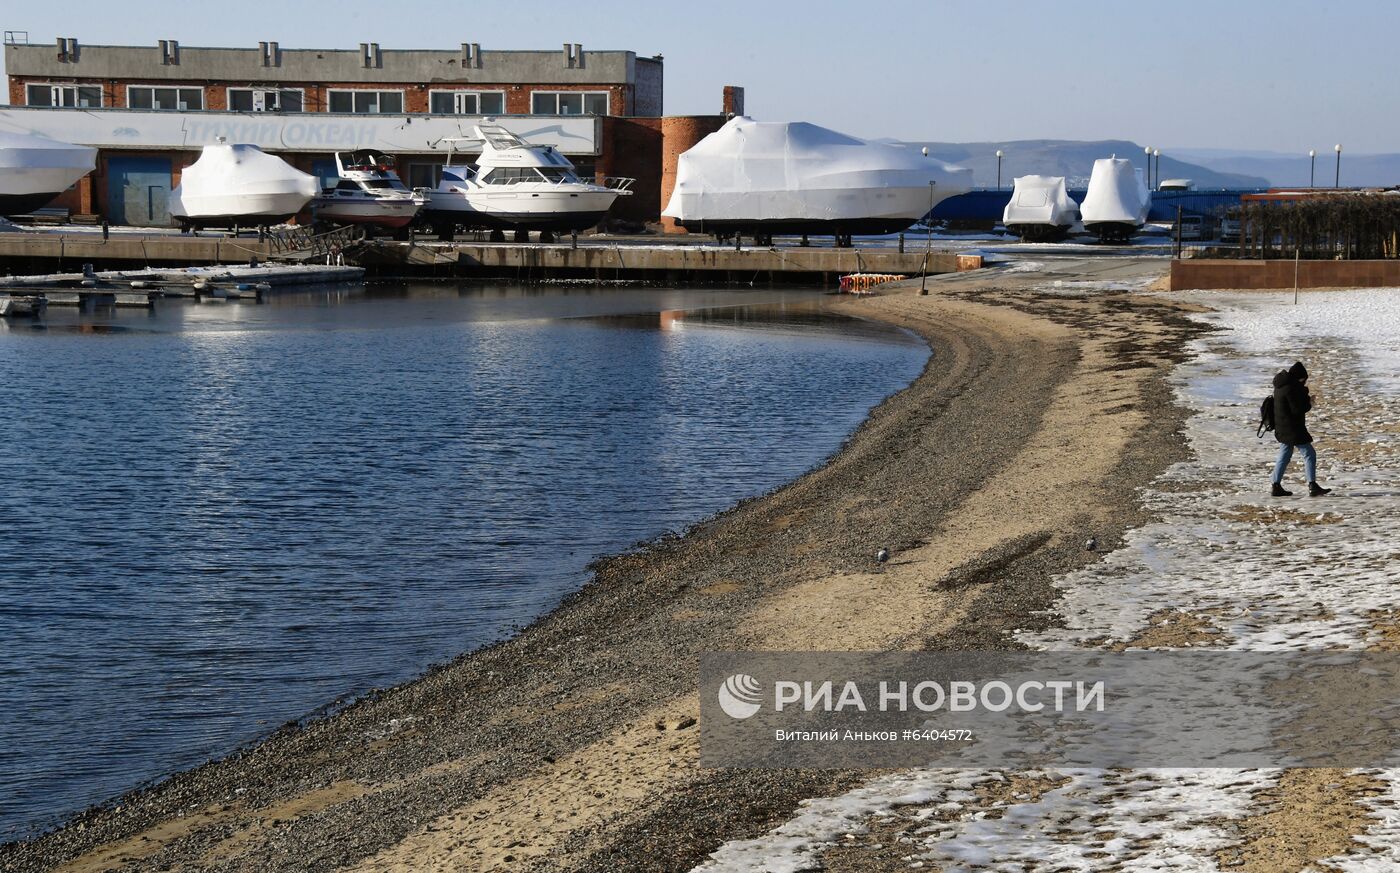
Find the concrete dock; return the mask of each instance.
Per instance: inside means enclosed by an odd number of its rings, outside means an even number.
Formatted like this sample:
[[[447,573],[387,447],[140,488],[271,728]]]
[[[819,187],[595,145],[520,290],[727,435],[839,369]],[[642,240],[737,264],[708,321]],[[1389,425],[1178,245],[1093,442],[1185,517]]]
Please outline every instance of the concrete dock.
[[[560,279],[738,283],[796,282],[836,286],[840,276],[855,273],[946,273],[980,267],[980,257],[935,251],[928,255],[914,244],[904,253],[893,247],[839,249],[790,245],[734,248],[700,238],[581,239],[576,247],[567,242],[559,244],[380,239],[351,241],[328,257],[290,251],[275,239],[215,234],[195,236],[156,231],[144,233],[127,230],[104,237],[101,232],[0,232],[0,271],[35,274],[59,272],[88,264],[108,270],[195,265],[246,264],[252,259],[305,264],[333,262],[357,265],[372,273],[400,275],[417,273],[533,281]]]

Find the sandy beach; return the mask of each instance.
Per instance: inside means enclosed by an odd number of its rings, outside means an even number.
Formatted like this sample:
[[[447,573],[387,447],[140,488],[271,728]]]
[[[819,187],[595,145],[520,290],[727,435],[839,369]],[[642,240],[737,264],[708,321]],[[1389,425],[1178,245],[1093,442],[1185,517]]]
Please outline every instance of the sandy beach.
[[[1187,317],[1201,306],[1142,293],[1163,270],[1163,262],[1099,259],[939,278],[922,297],[915,281],[887,287],[878,297],[841,300],[839,310],[908,327],[934,349],[927,368],[908,389],[886,400],[828,464],[773,494],[744,503],[680,536],[600,562],[590,585],[519,635],[302,727],[288,727],[250,749],[139,791],[37,840],[0,848],[0,870],[395,870],[689,871],[727,841],[758,837],[791,818],[804,798],[841,794],[873,777],[869,772],[704,770],[697,767],[698,653],[717,650],[867,650],[996,648],[1022,645],[1014,636],[1054,626],[1055,579],[1102,558],[1153,517],[1137,492],[1186,454],[1182,430],[1187,412],[1176,405],[1168,377],[1192,340],[1211,329]],[[900,869],[873,850],[832,859],[830,870]],[[887,565],[873,560],[880,546],[893,553]],[[1083,549],[1089,535],[1102,544],[1096,553]]]

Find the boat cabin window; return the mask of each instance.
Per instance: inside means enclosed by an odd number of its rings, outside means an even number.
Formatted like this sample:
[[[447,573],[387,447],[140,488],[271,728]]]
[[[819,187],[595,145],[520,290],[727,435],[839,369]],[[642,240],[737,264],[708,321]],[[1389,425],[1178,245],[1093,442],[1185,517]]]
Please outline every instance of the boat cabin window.
[[[328,94],[329,111],[333,113],[376,114],[391,113],[395,114],[403,112],[403,92],[397,91],[348,90],[330,90]]]
[[[547,115],[595,115],[604,116],[609,114],[609,92],[557,92],[537,91],[532,94],[532,113]]]
[[[388,179],[369,179],[361,183],[366,189],[391,189],[396,187],[393,181]]]
[[[432,91],[429,96],[429,110],[431,114],[450,115],[499,115],[505,113],[505,93],[501,91],[480,92],[472,91]]]
[[[341,180],[336,186],[336,191],[347,192],[356,192],[360,190],[360,184],[351,180]]]
[[[227,93],[228,110],[244,112],[301,112],[303,107],[303,93],[301,89],[292,89],[272,90],[245,88],[228,88]]]
[[[81,86],[38,84],[28,84],[26,91],[26,103],[30,106],[59,107],[101,107],[103,103],[101,86]]]
[[[433,187],[436,183],[436,179],[430,183],[423,180],[432,177],[434,169],[440,173],[440,179],[449,183],[462,183],[476,178],[476,171],[472,167],[458,166],[436,168],[432,165],[416,165],[412,168],[410,178],[416,186],[425,187]],[[423,176],[413,176],[412,170],[418,170]]]
[[[547,180],[556,183],[575,183],[579,181],[577,177],[570,169],[559,167],[542,167],[534,169],[540,174]]]
[[[541,178],[536,168],[530,167],[499,167],[493,169],[484,176],[482,180],[487,184],[494,185],[510,185],[525,182],[540,182]]]

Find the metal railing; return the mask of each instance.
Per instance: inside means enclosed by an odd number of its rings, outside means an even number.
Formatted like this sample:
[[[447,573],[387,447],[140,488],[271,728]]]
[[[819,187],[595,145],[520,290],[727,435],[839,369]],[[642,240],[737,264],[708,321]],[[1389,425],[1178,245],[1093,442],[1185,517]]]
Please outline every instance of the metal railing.
[[[629,192],[636,179],[631,177],[609,176],[605,176],[603,180],[604,186],[618,191],[624,191]]]
[[[3,40],[5,45],[29,45],[29,31],[5,30]]]
[[[315,233],[307,226],[294,226],[284,230],[268,233],[267,238],[270,249],[277,255],[293,257],[316,257],[340,255],[366,238],[365,228],[357,225],[347,225],[322,233]]]

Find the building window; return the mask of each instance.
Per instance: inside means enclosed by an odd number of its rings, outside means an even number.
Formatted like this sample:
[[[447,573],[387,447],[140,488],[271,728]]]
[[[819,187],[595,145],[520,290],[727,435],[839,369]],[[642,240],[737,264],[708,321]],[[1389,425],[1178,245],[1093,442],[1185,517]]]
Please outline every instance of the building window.
[[[30,106],[70,107],[77,108],[102,106],[102,91],[100,86],[89,86],[29,84],[26,90],[26,103]]]
[[[248,112],[301,112],[303,107],[303,93],[301,89],[292,89],[272,90],[245,88],[228,88],[227,93],[227,102],[229,111]]]
[[[139,109],[194,111],[203,109],[203,92],[201,88],[140,86],[128,86],[128,108]]]
[[[373,114],[388,113],[395,114],[403,112],[403,91],[344,90],[330,90],[329,95],[329,111],[333,113]]]
[[[504,114],[505,98],[504,92],[440,91],[432,91],[429,97],[429,110],[431,114],[452,115],[495,115]]]
[[[532,113],[543,115],[608,115],[609,94],[605,92],[533,92],[532,97]]]

